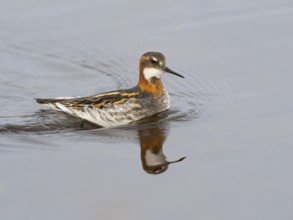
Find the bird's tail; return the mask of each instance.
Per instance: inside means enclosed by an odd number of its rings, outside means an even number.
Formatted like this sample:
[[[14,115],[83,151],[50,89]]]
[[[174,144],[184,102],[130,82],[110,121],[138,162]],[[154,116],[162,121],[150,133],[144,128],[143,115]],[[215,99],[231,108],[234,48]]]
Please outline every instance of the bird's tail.
[[[53,104],[57,102],[59,102],[63,100],[61,99],[47,99],[37,98],[35,99],[37,103],[42,104],[51,104],[49,103]]]

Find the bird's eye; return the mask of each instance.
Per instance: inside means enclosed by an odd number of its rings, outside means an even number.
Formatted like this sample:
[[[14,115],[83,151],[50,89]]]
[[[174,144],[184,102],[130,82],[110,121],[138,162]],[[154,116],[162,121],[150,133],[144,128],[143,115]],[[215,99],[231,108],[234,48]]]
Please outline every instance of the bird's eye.
[[[157,62],[157,60],[153,58],[151,58],[151,62],[152,64],[156,64]]]

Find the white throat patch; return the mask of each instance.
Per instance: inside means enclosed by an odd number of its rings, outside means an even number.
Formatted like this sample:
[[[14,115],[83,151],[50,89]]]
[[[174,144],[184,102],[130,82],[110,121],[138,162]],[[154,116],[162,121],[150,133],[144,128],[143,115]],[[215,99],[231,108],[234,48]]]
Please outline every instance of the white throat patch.
[[[158,154],[151,153],[153,152],[149,149],[147,150],[146,151],[145,158],[146,160],[146,164],[149,166],[154,166],[161,165],[165,163],[166,163],[166,159],[165,155],[164,155],[161,150]]]
[[[164,71],[160,69],[152,68],[144,68],[143,72],[144,76],[148,81],[152,78],[154,77],[159,78],[160,78]]]

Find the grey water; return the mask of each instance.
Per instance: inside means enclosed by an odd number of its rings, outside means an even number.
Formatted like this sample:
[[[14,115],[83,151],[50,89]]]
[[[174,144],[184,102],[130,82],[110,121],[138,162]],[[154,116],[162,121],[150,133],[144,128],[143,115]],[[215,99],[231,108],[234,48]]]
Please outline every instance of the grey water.
[[[292,100],[293,88],[293,2],[285,0],[213,1],[186,0],[182,1],[136,1],[132,0],[118,1],[60,1],[13,0],[0,2],[0,219],[10,220],[93,219],[200,219],[204,220],[223,219],[267,219],[293,219],[293,104]],[[138,62],[141,55],[148,51],[160,51],[166,56],[168,67],[185,76],[185,80],[165,73],[162,79],[170,94],[171,100],[171,110],[133,125],[116,128],[100,128],[62,113],[53,111],[36,103],[34,98],[48,98],[64,96],[86,96],[117,89],[127,88],[136,85],[138,78]],[[150,166],[148,154],[155,156],[157,166]]]

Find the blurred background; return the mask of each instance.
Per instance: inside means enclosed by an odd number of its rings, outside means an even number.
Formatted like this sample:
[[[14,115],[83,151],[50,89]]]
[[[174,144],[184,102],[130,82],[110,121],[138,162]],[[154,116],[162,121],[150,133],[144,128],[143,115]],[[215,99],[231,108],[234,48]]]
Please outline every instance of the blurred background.
[[[91,0],[87,1],[47,0],[2,1],[0,8],[0,219],[12,220],[25,219],[38,220],[91,219],[136,219],[197,219],[201,220],[238,219],[293,219],[293,189],[292,159],[293,153],[293,104],[292,100],[293,64],[293,2],[285,0],[232,1],[228,0],[212,1],[193,0],[171,1],[158,0],[140,1],[129,0],[121,1]],[[135,86],[138,79],[138,62],[141,55],[149,51],[159,51],[165,55],[168,67],[186,77],[183,79],[165,74],[162,79],[171,96],[171,110],[156,117],[131,126],[107,129],[99,129],[90,124],[82,125],[80,120],[49,109],[36,103],[33,98],[48,98],[64,96],[85,96],[107,91]],[[150,155],[161,162],[152,165],[146,155]]]

